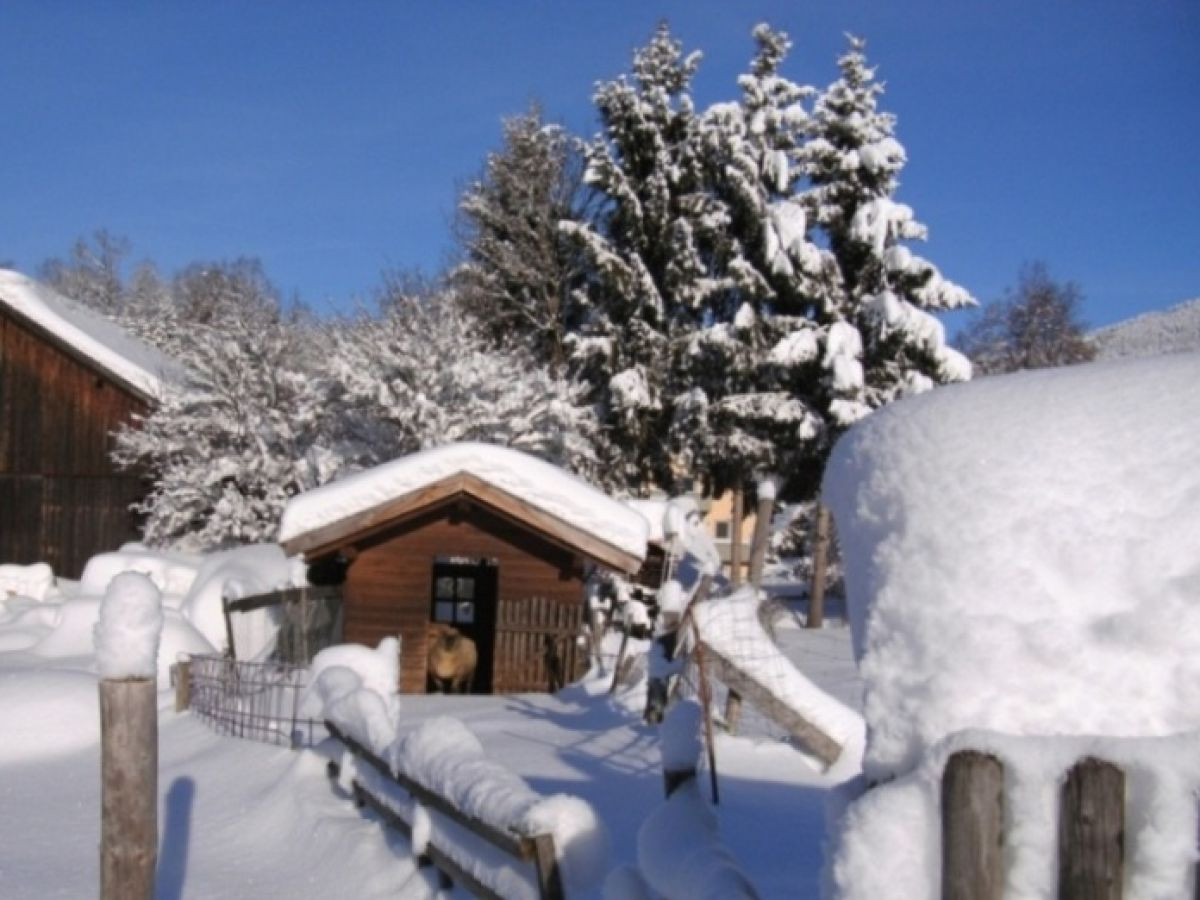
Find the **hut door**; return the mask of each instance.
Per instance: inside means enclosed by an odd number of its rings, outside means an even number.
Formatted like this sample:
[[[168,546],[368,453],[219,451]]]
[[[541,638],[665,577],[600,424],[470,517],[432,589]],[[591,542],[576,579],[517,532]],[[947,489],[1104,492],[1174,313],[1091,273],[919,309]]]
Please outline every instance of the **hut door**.
[[[486,562],[476,563],[437,563],[433,564],[431,613],[429,620],[453,626],[475,642],[478,658],[472,689],[473,693],[490,693],[492,689],[493,641],[496,620],[497,566]]]

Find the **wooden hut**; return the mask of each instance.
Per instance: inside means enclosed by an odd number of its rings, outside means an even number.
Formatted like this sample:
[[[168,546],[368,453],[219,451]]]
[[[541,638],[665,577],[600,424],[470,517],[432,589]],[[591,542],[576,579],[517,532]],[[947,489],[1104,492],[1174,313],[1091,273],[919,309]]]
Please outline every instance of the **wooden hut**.
[[[429,625],[435,621],[452,625],[476,641],[479,659],[473,691],[502,693],[552,690],[579,675],[585,656],[577,644],[584,618],[584,581],[592,565],[630,574],[638,571],[646,552],[646,521],[636,512],[554,466],[514,450],[483,444],[453,444],[397,460],[292,498],[282,518],[280,540],[288,554],[301,553],[316,572],[343,569],[344,640],[375,646],[384,636],[399,635],[402,640],[401,690],[425,692]]]
[[[0,269],[0,563],[48,562],[58,574],[77,578],[88,557],[139,537],[138,523],[129,506],[145,494],[146,486],[139,476],[118,470],[111,460],[112,434],[119,426],[148,411],[162,384],[160,379],[178,371],[169,360],[127,335],[112,323],[18,273]]]

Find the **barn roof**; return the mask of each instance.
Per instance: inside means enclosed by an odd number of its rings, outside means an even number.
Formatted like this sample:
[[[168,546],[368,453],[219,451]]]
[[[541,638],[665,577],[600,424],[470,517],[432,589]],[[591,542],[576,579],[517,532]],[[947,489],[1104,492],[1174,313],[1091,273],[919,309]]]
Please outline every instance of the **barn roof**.
[[[605,566],[630,573],[637,570],[646,554],[648,525],[642,515],[558,467],[514,449],[479,443],[456,443],[417,453],[349,476],[290,499],[281,519],[279,539],[287,552],[315,557],[371,534],[457,496],[466,495],[508,519],[514,520]]]
[[[22,274],[0,268],[0,307],[12,312],[21,322],[28,323],[66,352],[112,378],[143,399],[152,399],[160,395],[164,384],[180,380],[181,369],[178,364],[155,349],[131,336],[110,320]]]

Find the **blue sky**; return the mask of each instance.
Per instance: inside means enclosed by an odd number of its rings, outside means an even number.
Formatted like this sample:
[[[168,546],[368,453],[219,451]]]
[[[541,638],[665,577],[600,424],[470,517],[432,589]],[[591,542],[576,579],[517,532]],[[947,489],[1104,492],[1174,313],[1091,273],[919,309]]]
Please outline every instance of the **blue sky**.
[[[345,308],[368,296],[386,267],[438,269],[451,249],[450,226],[457,193],[499,141],[501,119],[540,99],[549,117],[590,136],[597,128],[590,100],[594,84],[628,70],[631,53],[665,17],[688,48],[706,54],[695,89],[700,104],[737,97],[735,80],[753,51],[749,31],[760,20],[788,31],[795,43],[786,74],[821,87],[834,78],[847,30],[865,37],[910,158],[898,196],[931,228],[924,254],[983,301],[1001,295],[1026,260],[1044,259],[1054,276],[1079,282],[1087,299],[1084,315],[1096,326],[1200,295],[1200,4],[1193,0],[950,2],[714,2],[451,0],[440,2],[79,2],[7,0],[0,7],[0,259],[28,271],[101,226],[132,241],[136,258],[151,258],[166,272],[192,261],[257,256],[280,288],[320,309]]]

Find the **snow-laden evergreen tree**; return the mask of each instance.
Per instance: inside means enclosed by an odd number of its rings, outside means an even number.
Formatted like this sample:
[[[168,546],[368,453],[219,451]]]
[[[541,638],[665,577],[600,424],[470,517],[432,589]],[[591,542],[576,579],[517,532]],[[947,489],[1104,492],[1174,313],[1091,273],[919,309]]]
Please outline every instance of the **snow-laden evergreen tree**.
[[[616,482],[636,491],[668,485],[673,477],[668,431],[672,413],[672,368],[680,345],[703,316],[708,294],[720,286],[711,278],[704,247],[725,224],[722,212],[707,190],[699,143],[699,122],[689,91],[700,54],[685,54],[664,23],[646,46],[634,52],[633,74],[599,85],[594,97],[603,131],[588,148],[585,181],[600,193],[604,205],[596,223],[564,221],[563,232],[581,250],[588,264],[586,282],[571,294],[571,318],[579,323],[567,342],[572,366],[591,386],[614,452],[606,458],[607,470]]]
[[[877,101],[884,88],[865,58],[865,42],[852,36],[848,50],[837,61],[842,75],[817,98],[800,158],[811,187],[804,196],[814,222],[821,226],[838,266],[842,285],[836,295],[823,303],[817,313],[825,335],[821,351],[829,397],[829,412],[835,425],[844,426],[904,394],[920,392],[936,384],[964,380],[970,377],[969,361],[946,344],[943,325],[930,312],[975,305],[969,292],[943,278],[936,267],[913,253],[905,242],[926,239],[928,229],[918,222],[911,207],[894,200],[907,153],[894,136],[895,116],[877,110]]]
[[[329,327],[329,349],[322,368],[336,386],[342,445],[351,449],[357,464],[367,466],[453,441],[477,441],[513,447],[557,464],[586,477],[598,478],[594,445],[598,429],[593,408],[584,400],[585,386],[552,373],[523,348],[497,349],[481,335],[478,323],[445,293],[419,296],[393,294],[385,298],[380,316],[361,315]]]
[[[568,292],[579,279],[580,255],[559,230],[559,222],[583,219],[587,196],[582,183],[582,161],[579,141],[560,127],[546,124],[537,105],[526,113],[503,121],[504,146],[488,157],[482,176],[468,187],[460,201],[456,232],[465,259],[449,276],[457,298],[480,322],[483,330],[500,347],[519,342],[557,373],[564,371]]]
[[[144,537],[149,544],[197,550],[272,539],[288,497],[326,482],[346,465],[331,430],[329,385],[298,365],[306,355],[304,330],[280,312],[278,301],[256,267],[234,264],[193,270],[190,292],[167,299],[147,283],[146,304],[152,304],[156,316],[142,319],[147,337],[160,336],[162,345],[188,370],[182,382],[169,386],[152,413],[118,431],[114,456],[119,463],[146,473],[152,489],[139,508],[146,518]],[[248,280],[242,277],[252,269],[256,274]]]
[[[786,79],[779,71],[790,45],[787,36],[762,24],[753,31],[757,47],[749,72],[740,77],[741,102],[715,104],[704,113],[701,130],[706,178],[727,222],[710,248],[709,265],[719,288],[708,293],[703,325],[692,334],[680,362],[682,395],[677,399],[672,441],[692,470],[702,474],[712,492],[742,487],[764,474],[783,475],[785,495],[808,490],[819,467],[824,442],[821,353],[823,333],[813,312],[827,301],[836,284],[837,272],[832,256],[810,240],[807,213],[797,193],[803,174],[798,159],[809,117],[803,102],[815,92]]]

